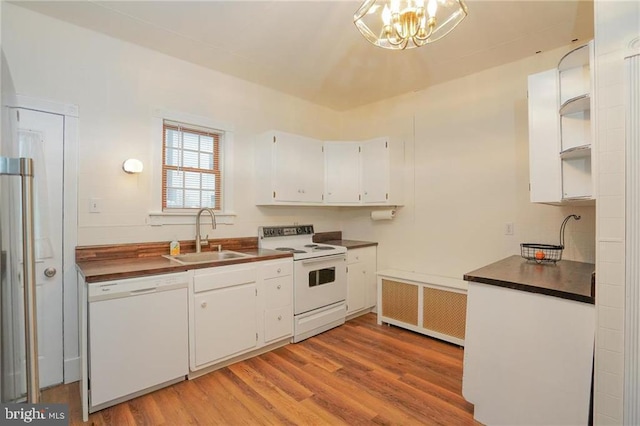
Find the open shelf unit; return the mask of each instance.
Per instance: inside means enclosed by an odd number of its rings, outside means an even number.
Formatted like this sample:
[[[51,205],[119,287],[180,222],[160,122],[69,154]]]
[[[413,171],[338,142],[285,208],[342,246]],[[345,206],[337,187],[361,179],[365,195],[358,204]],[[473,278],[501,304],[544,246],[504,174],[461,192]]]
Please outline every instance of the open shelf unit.
[[[594,198],[591,157],[592,131],[591,115],[592,103],[592,75],[591,71],[592,43],[574,49],[567,54],[559,61],[558,70],[560,100],[560,106],[558,111],[560,119],[560,154],[562,181],[562,200],[587,199]]]

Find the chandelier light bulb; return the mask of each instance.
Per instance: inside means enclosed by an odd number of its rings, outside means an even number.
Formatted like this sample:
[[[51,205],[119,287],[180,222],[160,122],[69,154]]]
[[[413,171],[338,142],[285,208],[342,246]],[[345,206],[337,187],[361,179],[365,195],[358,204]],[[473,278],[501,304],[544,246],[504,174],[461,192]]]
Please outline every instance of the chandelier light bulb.
[[[385,4],[384,8],[381,15],[382,20],[384,25],[386,26],[390,25],[391,21],[391,12],[388,6],[388,5]]]
[[[438,8],[437,1],[438,0],[429,0],[427,8],[427,10],[429,17],[434,17],[437,11],[437,6]]]

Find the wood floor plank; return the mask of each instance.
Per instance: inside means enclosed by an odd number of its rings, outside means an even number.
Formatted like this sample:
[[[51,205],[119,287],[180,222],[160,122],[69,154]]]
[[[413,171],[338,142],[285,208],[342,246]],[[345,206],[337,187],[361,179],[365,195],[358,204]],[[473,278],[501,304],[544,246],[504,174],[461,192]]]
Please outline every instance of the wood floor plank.
[[[125,425],[230,425],[329,425],[333,426],[369,424],[390,425],[478,425],[473,419],[473,406],[461,396],[463,351],[460,347],[392,326],[378,325],[374,314],[368,314],[349,321],[345,324],[299,343],[288,345],[245,361],[236,363],[192,380],[185,381],[92,414],[87,424],[81,421],[80,393],[78,382],[43,391],[43,401],[69,403],[70,425],[120,426]]]
[[[334,380],[328,383],[317,376],[309,373],[303,369],[292,364],[288,370],[291,376],[304,383],[314,394],[311,398],[338,417],[351,424],[357,424],[371,420],[377,413],[357,400],[358,395],[349,395],[343,392],[338,381]],[[286,356],[289,351],[280,351],[277,353],[271,353],[265,354],[269,359],[273,357],[282,357],[286,360]]]
[[[278,409],[279,413],[293,423],[300,422],[307,425],[323,425],[324,421],[313,413],[307,410],[303,407],[293,398],[288,395],[276,386],[266,380],[246,363],[238,363],[228,367],[230,371],[241,379],[248,385],[254,388],[275,407]]]
[[[249,419],[253,424],[268,425],[282,425],[293,424],[283,417],[275,407],[262,397],[253,389],[248,386],[226,368],[215,372],[218,377],[219,382],[225,391],[235,396],[237,401],[245,407],[251,414]]]
[[[268,362],[262,357],[256,357],[245,362],[257,371],[268,380],[297,401],[302,401],[312,396],[314,394],[301,383],[293,379],[292,377]]]

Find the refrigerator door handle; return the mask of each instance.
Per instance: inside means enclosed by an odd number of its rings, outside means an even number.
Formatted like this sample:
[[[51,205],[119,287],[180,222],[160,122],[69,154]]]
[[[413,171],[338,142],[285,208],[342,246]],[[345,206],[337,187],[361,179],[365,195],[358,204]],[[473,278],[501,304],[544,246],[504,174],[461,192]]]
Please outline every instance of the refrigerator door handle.
[[[22,233],[23,246],[22,251],[23,258],[22,271],[24,282],[25,343],[26,347],[27,403],[39,403],[39,382],[38,359],[36,314],[35,254],[34,249],[33,174],[33,160],[29,158],[16,158],[0,157],[0,175],[21,176]]]

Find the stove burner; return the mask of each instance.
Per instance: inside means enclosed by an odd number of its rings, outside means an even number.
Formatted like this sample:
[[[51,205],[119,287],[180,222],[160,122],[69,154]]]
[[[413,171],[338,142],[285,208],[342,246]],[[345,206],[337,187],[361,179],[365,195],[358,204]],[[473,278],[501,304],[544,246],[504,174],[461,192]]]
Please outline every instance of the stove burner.
[[[303,246],[305,247],[310,248],[314,248],[319,246],[316,244],[307,244],[305,245]]]
[[[314,248],[316,249],[314,250],[334,250],[334,247],[328,246],[318,246]]]
[[[298,253],[296,254],[302,253],[306,253],[306,251],[289,247],[277,247],[279,248],[275,248],[275,250],[282,251],[284,251],[292,253]]]

